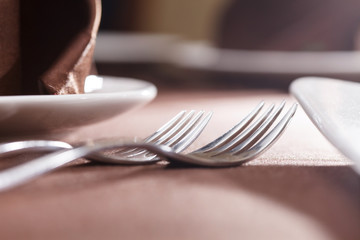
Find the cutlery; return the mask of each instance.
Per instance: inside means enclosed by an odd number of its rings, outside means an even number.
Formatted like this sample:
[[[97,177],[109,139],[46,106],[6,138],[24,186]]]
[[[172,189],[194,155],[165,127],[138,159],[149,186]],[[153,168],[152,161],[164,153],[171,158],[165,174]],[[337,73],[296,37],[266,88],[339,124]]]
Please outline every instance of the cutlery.
[[[284,108],[285,102],[283,101],[279,107],[274,110],[274,105],[271,105],[260,117],[256,118],[265,103],[261,103],[247,116],[226,133],[203,147],[188,154],[180,154],[173,147],[149,142],[135,143],[123,139],[119,141],[111,141],[89,142],[82,146],[73,149],[60,151],[53,153],[16,167],[0,172],[0,190],[4,190],[21,184],[38,176],[56,169],[67,163],[84,156],[89,156],[93,160],[110,162],[115,163],[123,163],[124,158],[116,158],[112,155],[106,155],[97,152],[115,147],[140,148],[145,149],[153,153],[150,157],[160,156],[169,160],[196,165],[210,167],[227,167],[239,165],[257,157],[270,147],[279,137],[286,127],[295,113],[298,104],[293,105],[271,130],[269,130]],[[97,157],[101,154],[102,158]]]
[[[197,150],[187,154],[182,154],[174,152],[172,149],[166,146],[158,146],[149,144],[137,145],[161,157],[184,163],[207,167],[230,167],[240,165],[257,157],[269,148],[271,147],[284,131],[296,111],[297,104],[293,105],[271,130],[269,130],[273,124],[283,108],[284,104],[280,104],[282,105],[273,111],[271,106],[260,118],[260,119],[248,127],[249,122],[242,122],[217,139]]]
[[[200,134],[212,116],[211,111],[201,120],[204,114],[204,111],[200,111],[196,115],[194,110],[189,111],[183,110],[162,126],[152,134],[144,139],[143,142],[148,143],[162,144],[173,147],[178,152],[185,150]],[[52,151],[64,149],[70,149],[74,146],[62,141],[46,140],[26,140],[22,141],[18,141],[5,143],[0,144],[0,156],[32,151]],[[123,161],[123,163],[134,164],[140,162],[141,160],[147,162],[153,160],[154,157],[145,156],[146,152],[142,151],[141,152],[132,150],[127,152],[134,156],[138,157],[136,162],[128,159]],[[126,157],[129,158],[130,154],[127,154]],[[144,157],[140,160],[141,155]],[[116,151],[121,153],[121,150]]]
[[[192,110],[188,112],[184,110],[179,113],[156,131],[145,139],[143,143],[164,145],[172,148],[176,152],[180,152],[186,149],[201,133],[211,118],[212,114],[211,111],[204,116],[205,111],[196,112]],[[5,170],[0,171],[0,191],[9,188],[13,187],[42,174],[48,172],[74,160],[67,157],[60,159],[51,159],[47,160],[47,156],[45,156]],[[28,141],[20,141],[0,144],[0,154],[7,155],[21,152],[42,150],[51,151],[61,149],[71,149],[77,151],[83,148],[86,148],[90,141],[86,144],[81,145],[73,148],[70,144],[61,141],[33,140]],[[120,164],[142,164],[155,162],[160,160],[156,155],[150,154],[142,149],[124,149],[115,148],[115,152],[122,153],[123,158]],[[113,142],[112,146],[116,147],[118,142],[123,142],[126,140],[123,139],[119,140],[105,140]],[[99,150],[103,149],[100,144],[94,147]],[[98,158],[102,158],[101,154],[97,154]],[[127,142],[134,142],[134,140],[127,140]],[[89,150],[89,155],[94,152]],[[105,159],[109,159],[108,155]],[[101,159],[97,161],[102,161]]]

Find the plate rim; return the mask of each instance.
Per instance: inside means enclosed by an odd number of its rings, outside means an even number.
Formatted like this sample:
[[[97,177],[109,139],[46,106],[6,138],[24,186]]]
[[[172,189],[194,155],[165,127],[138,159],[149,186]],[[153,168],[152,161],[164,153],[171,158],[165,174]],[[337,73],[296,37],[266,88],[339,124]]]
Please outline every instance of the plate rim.
[[[73,130],[81,127],[105,121],[147,104],[153,100],[157,95],[157,89],[155,85],[147,81],[131,78],[126,78],[114,76],[101,76],[105,79],[110,78],[132,82],[136,81],[136,86],[132,89],[121,91],[117,89],[113,92],[99,92],[69,95],[40,95],[18,96],[0,96],[0,126],[1,140],[7,139],[13,137],[19,138],[31,136],[50,136],[47,134],[68,134]],[[86,113],[91,107],[92,112],[99,110],[97,114],[90,114]],[[54,115],[56,119],[53,123]]]
[[[95,92],[76,94],[52,95],[12,95],[0,96],[0,105],[8,103],[10,100],[12,104],[20,104],[26,102],[26,104],[30,104],[31,100],[37,103],[45,101],[52,101],[56,102],[61,101],[67,101],[82,100],[92,98],[100,98],[110,96],[137,94],[140,92],[147,93],[154,98],[157,94],[157,89],[155,85],[147,81],[134,78],[113,76],[103,75],[94,75],[102,78],[106,81],[106,79],[117,79],[117,81],[123,81],[123,80],[131,82],[135,82],[143,84],[142,88],[121,91],[107,92]]]

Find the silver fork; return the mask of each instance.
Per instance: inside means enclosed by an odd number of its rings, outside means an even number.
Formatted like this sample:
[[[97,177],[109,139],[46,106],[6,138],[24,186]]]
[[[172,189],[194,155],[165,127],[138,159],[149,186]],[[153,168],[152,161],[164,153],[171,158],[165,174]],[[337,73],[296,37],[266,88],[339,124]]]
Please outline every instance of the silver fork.
[[[280,106],[275,110],[272,104],[260,117],[256,118],[265,103],[262,102],[246,117],[225,134],[199,149],[187,154],[181,154],[175,151],[171,147],[152,143],[136,143],[125,140],[115,142],[113,141],[89,142],[85,145],[69,150],[53,153],[35,160],[31,164],[32,172],[25,168],[14,171],[8,170],[5,172],[0,173],[0,191],[20,184],[44,173],[49,172],[63,165],[65,159],[69,162],[78,158],[92,154],[94,160],[116,163],[122,163],[124,159],[115,158],[111,155],[102,155],[102,158],[96,158],[100,151],[117,147],[142,148],[169,160],[210,167],[226,167],[239,165],[260,155],[276,141],[289,123],[297,108],[295,103],[270,131],[269,130],[284,108],[285,102],[282,102]],[[8,178],[6,184],[2,184],[4,177],[6,173]],[[23,175],[27,175],[26,179],[17,180]],[[43,168],[44,163],[47,163],[47,168]],[[34,172],[38,167],[40,170]]]
[[[297,104],[292,105],[287,112],[271,130],[269,129],[279,115],[284,106],[283,104],[270,114],[271,110],[266,112],[261,118],[261,120],[254,123],[239,134],[237,132],[241,124],[235,127],[222,136],[203,147],[197,150],[187,154],[180,154],[175,152],[170,148],[166,146],[157,146],[149,144],[146,144],[139,146],[161,157],[184,163],[209,167],[229,167],[239,165],[251,160],[257,157],[263,153],[274,144],[284,131],[296,111]],[[264,115],[268,115],[268,116],[263,119]],[[246,125],[247,121],[243,124]]]
[[[239,165],[251,160],[259,156],[274,144],[284,131],[295,113],[297,108],[297,104],[293,104],[283,116],[274,125],[285,105],[285,100],[275,109],[274,103],[258,117],[259,114],[264,105],[263,101],[249,114],[245,118],[226,133],[202,147],[194,151],[187,154],[179,154],[170,147],[162,145],[157,145],[146,143],[136,143],[122,142],[114,145],[122,145],[126,147],[134,147],[143,148],[159,158],[164,158],[172,161],[208,167],[229,167]],[[114,163],[120,163],[123,161],[122,156],[107,155],[101,152],[96,151],[91,156],[93,160]],[[102,148],[112,148],[108,146],[115,143],[106,143],[102,146],[94,146]]]
[[[207,113],[203,118],[204,111],[200,111],[196,115],[194,110],[192,110],[186,114],[187,111],[182,111],[151,135],[144,139],[142,142],[157,145],[163,145],[171,148],[175,152],[180,153],[186,149],[196,140],[208,123],[212,116],[212,112]],[[102,156],[108,155],[107,156],[111,155],[116,156],[120,160],[115,163],[120,164],[125,164],[129,165],[138,164],[151,163],[161,160],[154,154],[152,154],[145,150],[135,146],[132,148],[122,148],[120,146],[97,154],[95,153],[87,155],[87,158],[94,160],[105,162],[113,162],[111,161],[106,161],[110,159]]]
[[[175,152],[179,153],[187,148],[201,133],[208,123],[212,115],[211,111],[204,116],[204,110],[197,113],[193,110],[188,112],[184,110],[179,113],[169,121],[152,134],[143,140],[143,143],[154,145],[160,145],[170,147]],[[68,157],[53,159],[50,154],[14,167],[0,171],[0,191],[16,186],[43,174],[52,171],[78,158]],[[0,155],[7,155],[30,151],[53,151],[61,149],[66,149],[64,153],[70,149],[77,152],[90,144],[84,144],[74,148],[69,144],[61,141],[43,140],[26,140],[0,144]],[[161,160],[154,155],[143,149],[139,149],[135,144],[132,148],[123,149],[120,144],[119,148],[111,149],[113,153],[121,154],[122,158],[121,164],[145,164],[155,162]],[[88,154],[93,153],[92,148],[88,148]],[[130,142],[123,139],[118,141],[125,142]],[[117,141],[111,139],[112,143]],[[95,148],[100,150],[104,148]],[[53,156],[58,155],[55,152]],[[99,162],[101,156],[99,153]],[[87,154],[81,156],[85,157]]]
[[[194,110],[189,111],[183,110],[171,119],[152,134],[144,139],[143,142],[147,143],[160,144],[172,147],[175,151],[180,152],[184,150],[198,137],[209,121],[212,115],[211,111],[203,118],[204,111],[199,111],[196,115]],[[70,149],[74,147],[67,142],[52,140],[25,140],[21,141],[16,141],[4,143],[0,143],[0,155],[3,156],[22,153],[25,152],[51,152],[63,149]],[[125,158],[123,163],[135,164],[141,161],[141,160],[147,162],[156,160],[144,156],[147,152],[143,150],[139,151],[138,148],[125,151],[121,148],[113,151],[116,153],[123,153],[121,156]],[[130,158],[132,156],[136,157],[133,162]]]

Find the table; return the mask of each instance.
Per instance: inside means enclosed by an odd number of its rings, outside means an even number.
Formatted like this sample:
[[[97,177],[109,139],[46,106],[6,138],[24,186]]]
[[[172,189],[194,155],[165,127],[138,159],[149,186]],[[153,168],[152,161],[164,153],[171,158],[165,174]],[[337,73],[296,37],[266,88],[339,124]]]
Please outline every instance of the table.
[[[259,158],[239,167],[215,169],[158,164],[143,166],[123,166],[92,163],[82,159],[69,166],[42,177],[28,184],[0,194],[0,239],[228,239],[360,239],[360,176],[352,168],[352,162],[343,157],[317,130],[300,107],[287,130],[275,145]],[[150,104],[107,121],[79,129],[61,138],[72,143],[91,138],[127,136],[146,136],[182,109],[211,110],[214,115],[208,126],[190,150],[200,146],[221,134],[245,116],[261,100],[271,103],[277,103],[286,98],[289,107],[294,100],[285,92],[269,90],[239,90],[204,91],[176,90],[160,91],[158,97]],[[26,154],[0,161],[0,167],[5,168],[10,162],[28,160],[31,156]]]

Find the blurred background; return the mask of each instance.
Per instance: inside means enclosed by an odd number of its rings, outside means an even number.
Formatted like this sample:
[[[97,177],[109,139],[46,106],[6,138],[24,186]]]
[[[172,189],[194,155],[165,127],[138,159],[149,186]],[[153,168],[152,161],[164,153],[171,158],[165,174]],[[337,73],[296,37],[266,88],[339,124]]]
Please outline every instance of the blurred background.
[[[154,83],[161,88],[234,88],[276,88],[286,90],[291,81],[298,77],[310,75],[332,77],[355,81],[360,81],[360,11],[360,1],[354,0],[195,0],[102,0],[103,14],[95,54],[96,65],[99,74],[140,78]]]

